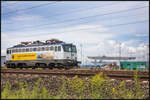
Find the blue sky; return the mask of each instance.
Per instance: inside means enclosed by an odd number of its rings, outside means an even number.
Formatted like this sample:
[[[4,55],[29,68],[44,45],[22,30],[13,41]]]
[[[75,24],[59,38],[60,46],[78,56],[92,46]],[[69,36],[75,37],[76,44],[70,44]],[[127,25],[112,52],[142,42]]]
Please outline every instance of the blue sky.
[[[139,57],[138,61],[144,58],[139,58],[143,55],[145,55],[145,51],[148,52],[147,46],[149,43],[149,1],[75,1],[61,1],[63,2],[49,1],[12,1],[14,2],[6,1],[2,1],[2,16],[1,20],[2,32],[1,31],[2,39],[2,47],[1,49],[2,55],[6,55],[6,48],[10,47],[23,41],[29,41],[42,40],[42,41],[53,38],[56,38],[67,42],[76,44],[78,49],[78,57],[81,61],[81,57],[80,55],[81,49],[80,45],[83,44],[83,55],[84,60],[88,62],[87,56],[95,56],[99,55],[118,56],[118,47],[120,42],[123,44],[121,45],[122,51],[122,56],[135,56]],[[134,24],[128,24],[130,23],[136,23]],[[35,7],[40,5],[40,7]],[[34,7],[36,8],[30,8]]]

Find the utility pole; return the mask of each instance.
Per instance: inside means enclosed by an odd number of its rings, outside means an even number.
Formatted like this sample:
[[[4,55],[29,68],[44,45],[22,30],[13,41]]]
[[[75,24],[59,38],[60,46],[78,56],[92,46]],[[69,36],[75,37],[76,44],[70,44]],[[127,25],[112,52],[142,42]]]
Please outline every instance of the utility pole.
[[[119,43],[119,70],[121,65],[120,64],[121,52],[121,43]]]
[[[147,59],[147,68],[149,71],[149,43],[147,46],[147,50],[145,51],[147,51],[146,55]]]
[[[82,44],[80,44],[81,50],[81,64],[82,62]]]

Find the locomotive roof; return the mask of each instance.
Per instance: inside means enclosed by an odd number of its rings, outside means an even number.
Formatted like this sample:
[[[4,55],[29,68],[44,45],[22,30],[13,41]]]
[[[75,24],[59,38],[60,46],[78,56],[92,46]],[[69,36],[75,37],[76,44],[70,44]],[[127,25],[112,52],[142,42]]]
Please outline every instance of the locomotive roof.
[[[64,43],[48,43],[44,44],[40,44],[36,45],[38,44],[34,45],[33,44],[31,45],[19,46],[14,46],[6,49],[18,48],[31,47],[46,46],[51,45],[71,45],[73,43],[66,43],[68,44]]]

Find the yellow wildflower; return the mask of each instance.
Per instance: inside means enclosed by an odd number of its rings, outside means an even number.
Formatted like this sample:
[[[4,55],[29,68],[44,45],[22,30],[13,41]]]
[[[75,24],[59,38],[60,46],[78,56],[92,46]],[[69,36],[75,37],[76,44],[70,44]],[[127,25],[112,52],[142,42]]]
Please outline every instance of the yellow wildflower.
[[[112,88],[112,91],[115,92],[115,88]]]

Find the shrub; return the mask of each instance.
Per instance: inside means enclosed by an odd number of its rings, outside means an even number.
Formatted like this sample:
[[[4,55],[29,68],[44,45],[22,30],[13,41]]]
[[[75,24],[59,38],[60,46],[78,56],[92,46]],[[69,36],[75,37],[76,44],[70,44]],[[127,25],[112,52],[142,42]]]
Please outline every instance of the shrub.
[[[41,82],[42,80],[40,77],[38,80],[35,84],[33,88],[30,88],[28,83],[26,82],[19,82],[19,89],[17,90],[11,90],[11,85],[9,84],[9,80],[8,83],[7,81],[5,87],[2,92],[2,99],[65,99],[70,98],[71,95],[73,97],[71,98],[79,99],[83,99],[89,97],[87,98],[94,99],[143,99],[144,97],[144,96],[141,85],[140,84],[138,73],[138,71],[135,71],[134,78],[134,85],[135,89],[130,89],[130,87],[127,87],[125,81],[120,82],[119,85],[115,86],[115,88],[113,84],[107,76],[102,74],[102,72],[92,77],[89,77],[89,78],[88,82],[84,81],[80,78],[77,76],[73,77],[72,79],[66,78],[67,79],[62,79],[62,85],[58,92],[56,96],[52,96],[47,89],[43,86],[41,86]],[[86,92],[88,92],[88,96],[86,96]]]

